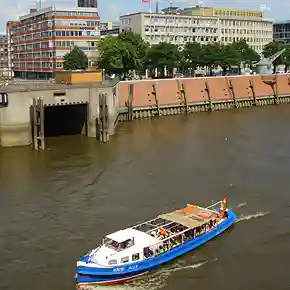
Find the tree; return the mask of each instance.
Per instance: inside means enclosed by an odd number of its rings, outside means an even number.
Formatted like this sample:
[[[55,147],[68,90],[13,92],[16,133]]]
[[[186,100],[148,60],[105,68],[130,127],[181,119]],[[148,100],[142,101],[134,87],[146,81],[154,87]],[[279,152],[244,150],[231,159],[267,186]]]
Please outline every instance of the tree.
[[[200,63],[201,66],[207,66],[210,70],[210,75],[214,74],[213,73],[213,68],[214,68],[221,64],[221,57],[222,45],[221,47],[220,43],[208,43],[210,44],[203,45],[201,46]]]
[[[185,44],[184,49],[182,52],[181,59],[181,65],[184,71],[189,69],[194,71],[200,63],[201,51],[201,47],[200,43],[194,42],[189,42]]]
[[[122,53],[123,55],[121,44],[119,38],[111,36],[109,36],[100,40],[98,44],[98,49],[100,53],[100,55],[97,62],[97,66],[102,69],[106,69],[104,70],[109,74],[114,74],[121,75],[124,71],[124,66],[122,62]]]
[[[241,52],[237,50],[233,44],[228,44],[226,45],[221,45],[220,48],[219,53],[219,57],[218,64],[222,67],[223,71],[224,76],[226,72],[226,70],[236,66],[240,67],[241,56]]]
[[[282,56],[283,62],[283,64],[285,65],[284,72],[285,70],[285,74],[288,70],[290,66],[290,48],[289,44],[287,45],[288,44],[284,45],[283,44],[283,48],[287,48],[286,49]]]
[[[87,70],[88,66],[88,59],[86,54],[76,46],[68,53],[66,55],[65,53],[63,66],[65,70]]]
[[[156,68],[157,68],[158,71],[161,77],[165,77],[164,70],[165,66],[169,73],[170,74],[167,74],[172,76],[174,68],[178,68],[180,66],[181,54],[178,49],[178,46],[170,43],[164,42],[160,42],[160,43],[156,45],[152,45],[148,51],[146,56],[145,59],[145,65],[152,70]]]
[[[143,60],[146,54],[148,48],[148,44],[144,42],[140,35],[132,33],[131,31],[121,33],[118,37],[109,36],[100,40],[98,47],[100,54],[100,56],[97,62],[97,66],[102,69],[105,69],[106,72],[110,74],[114,73],[127,78],[129,71],[140,70],[143,64]]]
[[[237,42],[233,42],[232,44],[233,48],[239,52],[239,56],[240,64],[246,64],[252,66],[252,63],[260,60],[260,55],[254,50],[249,46],[245,39],[244,39]],[[240,66],[239,67],[240,69]]]
[[[273,55],[282,49],[281,44],[277,42],[273,41],[264,46],[263,50],[263,54],[265,58],[267,58]],[[283,56],[281,55],[280,57],[276,58],[273,62],[274,70],[274,74],[276,71],[277,65],[279,65],[283,63]]]

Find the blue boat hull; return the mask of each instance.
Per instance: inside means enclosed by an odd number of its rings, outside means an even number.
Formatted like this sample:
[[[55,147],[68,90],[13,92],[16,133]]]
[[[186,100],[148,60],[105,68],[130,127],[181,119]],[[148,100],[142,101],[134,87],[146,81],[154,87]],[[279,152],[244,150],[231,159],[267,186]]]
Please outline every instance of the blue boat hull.
[[[124,282],[130,280],[155,269],[162,265],[171,261],[182,255],[183,255],[215,238],[234,224],[237,218],[235,214],[232,210],[228,210],[229,217],[209,232],[197,237],[194,239],[186,243],[174,248],[169,251],[155,257],[143,260],[139,262],[107,268],[89,267],[81,266],[77,267],[76,276],[76,280],[78,284],[115,284]]]

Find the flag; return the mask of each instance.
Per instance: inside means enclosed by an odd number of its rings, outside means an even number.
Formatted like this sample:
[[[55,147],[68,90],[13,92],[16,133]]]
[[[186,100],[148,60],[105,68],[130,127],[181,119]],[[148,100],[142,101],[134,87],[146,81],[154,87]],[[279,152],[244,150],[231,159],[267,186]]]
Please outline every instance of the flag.
[[[142,3],[148,3],[152,0],[141,0]]]
[[[222,207],[224,211],[227,207],[227,202],[228,198],[229,197],[225,196],[222,201]]]

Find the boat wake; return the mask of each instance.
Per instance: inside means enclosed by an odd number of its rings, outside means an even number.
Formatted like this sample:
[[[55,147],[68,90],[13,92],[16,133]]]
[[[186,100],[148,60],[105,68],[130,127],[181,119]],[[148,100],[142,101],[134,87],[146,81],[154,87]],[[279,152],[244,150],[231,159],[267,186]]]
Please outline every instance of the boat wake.
[[[247,202],[243,202],[238,204],[237,203],[236,208],[241,208],[247,205]]]
[[[252,219],[252,218],[256,218],[265,216],[269,214],[271,212],[257,212],[257,213],[244,216],[244,215],[239,216],[237,220],[237,222],[239,222]]]
[[[184,266],[175,267],[175,268],[167,270],[167,271],[171,273],[172,272],[181,271],[179,270],[193,269],[198,268],[208,263],[210,261],[203,261],[205,262],[200,262],[192,265]]]
[[[121,285],[105,286],[106,290],[108,289],[113,290],[155,290],[160,289],[166,286],[166,282],[169,277],[173,272],[191,269],[195,269],[200,267],[208,263],[210,261],[202,261],[204,262],[199,262],[194,264],[185,266],[177,265],[174,267],[167,269],[163,269],[156,272],[140,278],[133,281],[128,284]],[[87,288],[87,290],[93,290],[104,288],[103,286],[92,286],[91,288]]]

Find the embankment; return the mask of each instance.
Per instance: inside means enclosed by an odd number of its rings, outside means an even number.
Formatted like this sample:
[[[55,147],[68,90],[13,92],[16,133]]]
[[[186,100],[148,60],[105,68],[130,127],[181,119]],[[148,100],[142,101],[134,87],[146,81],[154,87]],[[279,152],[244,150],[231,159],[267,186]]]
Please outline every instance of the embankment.
[[[120,109],[119,120],[122,121],[165,115],[172,115],[185,113],[221,110],[225,109],[278,104],[290,102],[290,74],[284,74],[282,75],[265,75],[243,76],[217,77],[193,78],[185,78],[154,80],[126,81],[119,83],[119,105]]]

